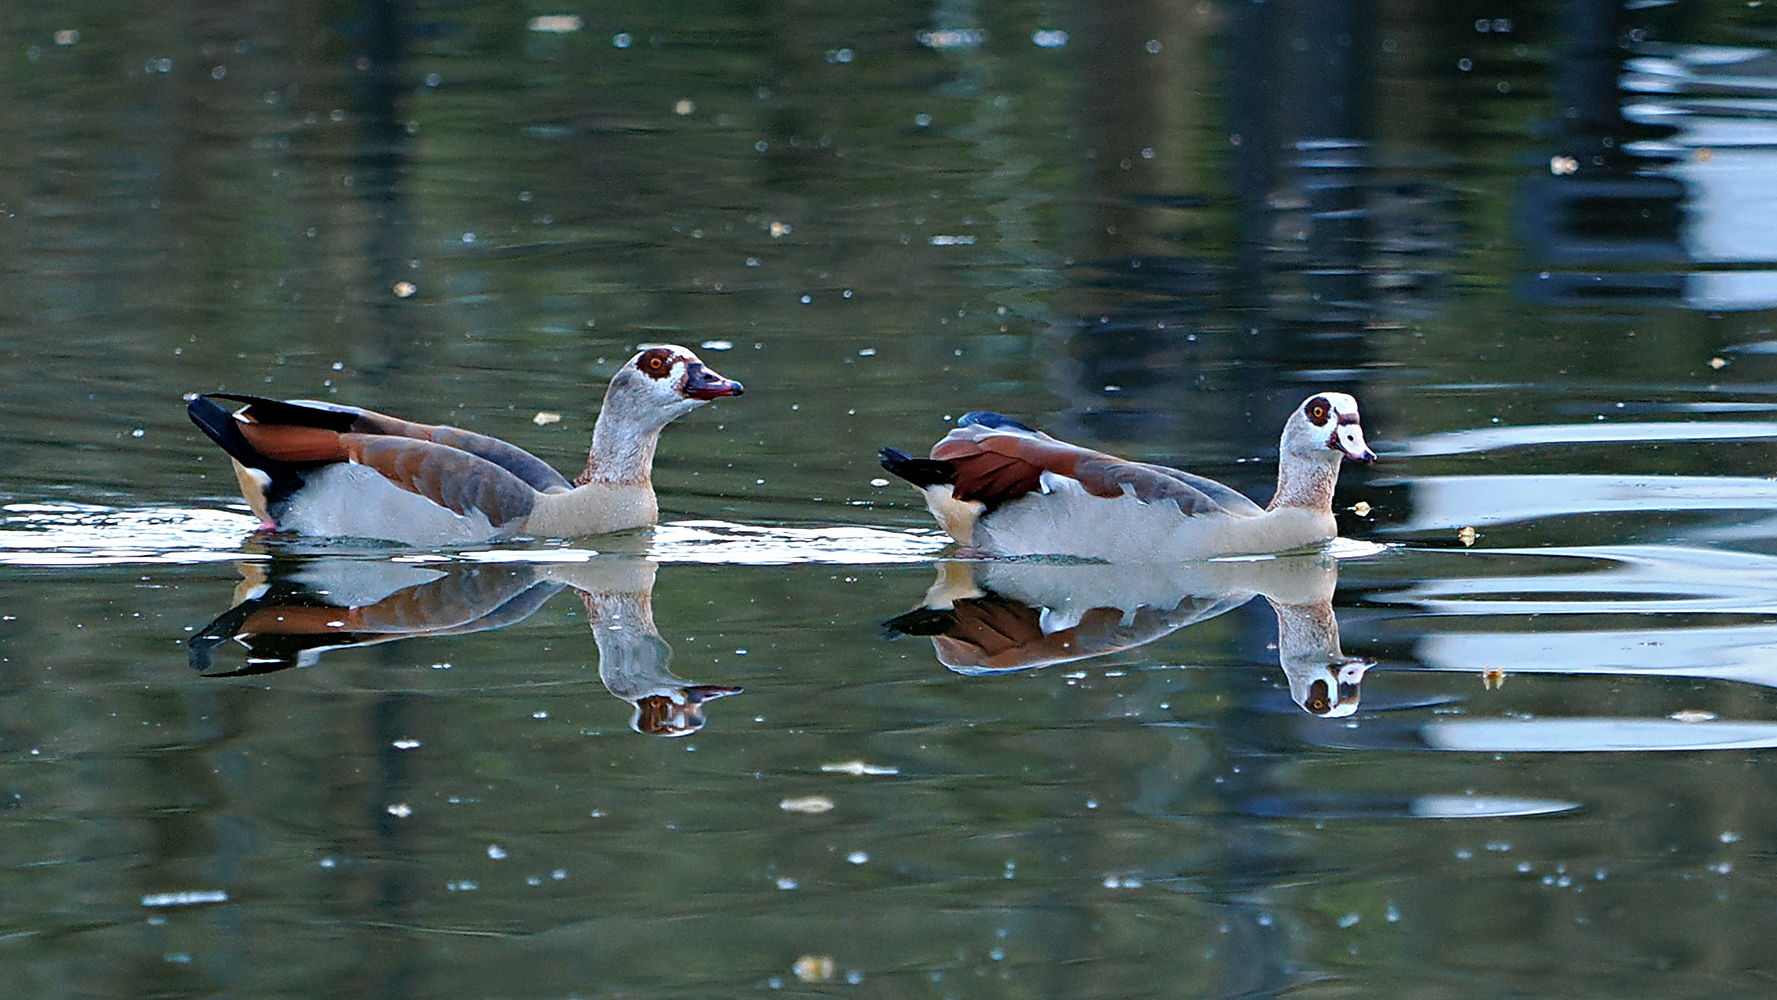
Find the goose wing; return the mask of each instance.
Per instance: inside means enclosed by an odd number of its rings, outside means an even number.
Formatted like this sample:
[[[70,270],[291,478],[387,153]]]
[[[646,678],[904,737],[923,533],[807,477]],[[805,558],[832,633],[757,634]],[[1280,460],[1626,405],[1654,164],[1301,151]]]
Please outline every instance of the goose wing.
[[[1213,480],[1161,466],[1126,460],[1025,429],[996,428],[974,424],[955,428],[931,450],[931,460],[947,463],[954,471],[954,498],[960,501],[981,501],[991,508],[1041,489],[1041,476],[1046,473],[1073,479],[1092,496],[1113,498],[1129,494],[1146,503],[1174,500],[1183,514],[1192,516],[1215,512],[1254,514],[1262,509],[1236,491]]]
[[[238,429],[257,453],[282,464],[298,466],[350,462],[366,466],[401,488],[420,495],[460,515],[481,512],[495,528],[530,515],[539,491],[508,469],[484,457],[444,443],[416,438],[337,431],[321,427],[241,422]]]
[[[572,489],[567,480],[545,462],[526,451],[503,440],[445,425],[426,425],[357,407],[307,400],[284,401],[246,395],[216,393],[209,396],[248,404],[236,413],[236,420],[264,427],[286,427],[410,439],[431,442],[468,453],[504,469],[538,492]]]

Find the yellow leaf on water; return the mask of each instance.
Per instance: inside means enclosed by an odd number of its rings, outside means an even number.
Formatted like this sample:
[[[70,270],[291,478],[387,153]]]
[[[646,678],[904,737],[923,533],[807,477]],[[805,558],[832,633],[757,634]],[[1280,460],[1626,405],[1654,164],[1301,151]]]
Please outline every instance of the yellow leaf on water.
[[[795,960],[792,970],[799,981],[806,982],[823,982],[832,979],[836,966],[834,959],[828,956],[804,955]]]

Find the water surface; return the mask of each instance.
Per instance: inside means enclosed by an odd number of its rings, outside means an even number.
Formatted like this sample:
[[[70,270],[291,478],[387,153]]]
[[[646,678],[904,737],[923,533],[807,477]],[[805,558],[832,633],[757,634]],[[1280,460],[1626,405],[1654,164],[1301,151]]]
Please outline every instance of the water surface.
[[[119,4],[23,11],[5,27],[0,182],[0,881],[0,959],[18,996],[697,996],[781,991],[909,996],[1766,995],[1771,975],[1773,702],[1777,253],[1777,44],[1766,8],[1728,3],[1368,6],[1286,3],[853,8],[674,5],[168,9]],[[579,467],[604,382],[640,342],[679,341],[749,388],[670,427],[655,471],[665,524],[606,538],[435,551],[256,535],[222,457],[183,417],[181,394],[215,389],[352,402],[509,438],[568,471]],[[910,490],[885,483],[876,448],[924,449],[958,413],[991,407],[1077,441],[1211,475],[1265,500],[1284,414],[1323,387],[1357,394],[1381,462],[1343,474],[1340,544],[1322,553],[1127,572],[1083,564],[958,561]]]

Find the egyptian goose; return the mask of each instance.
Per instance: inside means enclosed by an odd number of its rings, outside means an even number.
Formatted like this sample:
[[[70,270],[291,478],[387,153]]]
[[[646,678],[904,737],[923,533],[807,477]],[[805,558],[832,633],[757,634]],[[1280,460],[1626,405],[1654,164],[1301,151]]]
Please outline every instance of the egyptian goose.
[[[571,484],[543,461],[505,441],[451,427],[418,424],[360,408],[313,401],[284,401],[223,393],[189,396],[188,415],[231,457],[243,495],[265,529],[315,536],[371,538],[421,545],[443,545],[517,536],[568,538],[642,527],[656,522],[659,510],[651,482],[651,467],[660,432],[670,421],[715,398],[742,395],[742,384],[718,375],[684,347],[661,345],[641,350],[613,376],[597,419],[587,465]],[[247,404],[230,414],[217,399]]]
[[[1267,599],[1278,621],[1278,655],[1294,702],[1309,714],[1335,719],[1357,712],[1360,682],[1372,662],[1343,654],[1332,602],[1337,580],[1337,562],[1325,554],[1257,560],[1236,560],[1131,566],[1008,560],[938,562],[937,577],[920,607],[884,623],[890,635],[928,636],[942,665],[964,676],[996,675],[1061,664],[1133,649],[1245,605],[1256,595]]]
[[[207,677],[242,676],[315,665],[325,652],[411,638],[456,635],[504,628],[527,619],[564,588],[581,594],[599,655],[598,674],[608,692],[633,706],[631,728],[640,733],[673,737],[693,734],[705,725],[704,703],[742,692],[738,686],[694,684],[670,672],[671,647],[660,637],[652,616],[651,597],[657,566],[648,560],[602,556],[585,563],[474,564],[446,561],[420,565],[357,559],[282,559],[238,564],[244,580],[235,588],[235,605],[196,633],[187,643],[190,666]],[[247,651],[244,664],[218,672],[216,650],[232,641]]]
[[[1181,470],[1123,459],[1058,440],[999,414],[973,411],[959,419],[958,426],[932,448],[929,459],[916,459],[890,447],[881,450],[882,467],[919,488],[939,524],[961,545],[980,554],[1072,556],[1119,563],[1163,562],[1285,552],[1317,545],[1337,536],[1331,501],[1342,458],[1370,462],[1375,456],[1365,442],[1354,397],[1325,391],[1310,397],[1292,412],[1282,431],[1277,491],[1264,509],[1228,486]]]

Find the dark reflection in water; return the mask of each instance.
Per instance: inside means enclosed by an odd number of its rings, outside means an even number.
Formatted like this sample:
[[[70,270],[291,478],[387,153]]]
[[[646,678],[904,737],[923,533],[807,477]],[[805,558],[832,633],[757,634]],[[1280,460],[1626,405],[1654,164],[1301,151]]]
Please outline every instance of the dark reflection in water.
[[[1336,560],[1324,554],[1155,566],[1115,566],[1032,561],[938,562],[936,579],[920,608],[889,620],[884,626],[891,635],[930,636],[939,661],[953,672],[973,676],[1009,673],[1131,650],[1264,597],[1277,617],[1276,649],[1293,701],[1311,716],[1343,718],[1358,712],[1361,681],[1371,662],[1341,652],[1337,619],[1332,604],[1337,578]]]
[[[639,733],[682,738],[705,726],[704,702],[741,693],[738,687],[690,683],[667,669],[673,652],[656,630],[651,605],[656,566],[647,560],[606,558],[578,564],[482,564],[295,558],[237,564],[244,579],[236,588],[235,605],[188,640],[190,666],[207,676],[241,676],[316,665],[322,653],[412,638],[450,636],[504,628],[526,620],[562,589],[572,589],[581,596],[599,654],[599,677],[608,691],[636,708],[630,725]],[[217,672],[217,649],[232,641],[246,650],[243,665]]]

